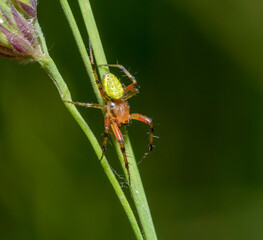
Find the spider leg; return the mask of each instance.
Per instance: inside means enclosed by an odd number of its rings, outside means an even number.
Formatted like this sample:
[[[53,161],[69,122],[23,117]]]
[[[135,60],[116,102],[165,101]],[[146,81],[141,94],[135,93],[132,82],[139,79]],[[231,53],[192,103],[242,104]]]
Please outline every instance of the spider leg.
[[[130,99],[130,98],[139,93],[139,90],[137,88],[133,88],[133,89],[125,94],[123,98],[126,100]]]
[[[121,132],[116,122],[112,122],[111,126],[115,136],[116,136],[117,139],[120,145],[121,150],[124,158],[125,166],[125,167],[127,170],[129,182],[130,184],[130,177],[129,166],[126,153],[124,143],[123,137]]]
[[[102,86],[102,85],[99,79],[98,74],[96,70],[96,66],[95,66],[93,53],[92,48],[91,42],[89,39],[89,42],[90,56],[91,64],[92,68],[94,77],[95,77],[96,84],[104,101],[106,102],[106,94],[103,89]]]
[[[149,125],[150,126],[149,143],[148,147],[148,151],[145,153],[143,158],[147,157],[148,153],[149,155],[152,150],[153,146],[153,135],[154,131],[153,124],[151,119],[143,115],[135,113],[131,114],[130,113],[130,118],[136,120],[143,122]]]
[[[110,118],[109,114],[106,114],[104,122],[104,128],[105,126],[104,135],[104,139],[102,149],[102,155],[100,159],[100,162],[104,156],[106,149],[107,144],[107,140],[109,132],[110,126],[111,125]]]
[[[69,103],[70,103],[74,105],[86,107],[101,109],[106,109],[106,106],[98,104],[88,103],[75,102],[69,101],[63,101]]]
[[[129,85],[126,88],[125,86],[124,93],[125,93],[136,87],[137,83],[136,79],[128,72],[124,66],[117,64],[100,64],[97,66],[103,66],[116,67],[121,69],[130,79],[133,83]]]

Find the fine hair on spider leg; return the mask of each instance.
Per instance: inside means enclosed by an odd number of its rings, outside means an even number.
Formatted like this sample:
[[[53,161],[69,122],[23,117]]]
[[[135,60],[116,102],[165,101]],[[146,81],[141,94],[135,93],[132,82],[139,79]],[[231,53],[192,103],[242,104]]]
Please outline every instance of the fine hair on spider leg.
[[[146,158],[152,153],[153,148],[157,147],[156,146],[152,144],[151,146],[151,150],[149,152],[149,150],[145,153],[144,154],[142,158],[137,162],[137,165],[140,165],[145,159]],[[160,137],[155,136],[158,138]],[[149,145],[148,146],[149,148]]]
[[[160,137],[156,135],[153,135],[153,138],[160,139]]]

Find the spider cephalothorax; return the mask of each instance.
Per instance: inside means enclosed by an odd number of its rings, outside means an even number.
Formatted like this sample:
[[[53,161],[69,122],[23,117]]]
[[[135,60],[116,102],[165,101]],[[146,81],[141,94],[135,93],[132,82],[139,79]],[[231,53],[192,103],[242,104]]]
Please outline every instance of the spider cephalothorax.
[[[121,99],[119,100],[112,100],[108,102],[107,107],[107,112],[112,120],[116,121],[119,127],[120,126],[127,124],[129,124],[128,123],[130,119],[130,109],[129,105],[126,100]]]
[[[117,139],[120,145],[122,153],[124,158],[125,164],[130,182],[130,177],[129,166],[125,149],[123,137],[119,127],[128,124],[131,119],[138,120],[147,124],[150,126],[150,132],[149,139],[150,141],[148,151],[145,156],[149,154],[152,150],[153,138],[153,125],[151,119],[138,113],[134,113],[130,114],[130,108],[127,100],[132,97],[138,93],[138,89],[136,87],[137,84],[135,79],[122,65],[112,64],[103,64],[97,66],[104,66],[115,67],[119,68],[131,79],[132,83],[126,87],[123,88],[123,86],[115,75],[111,73],[107,73],[103,75],[102,84],[100,81],[96,69],[93,56],[91,44],[90,45],[90,55],[93,72],[96,82],[101,95],[106,104],[107,105],[94,104],[66,101],[75,105],[76,105],[101,109],[105,109],[107,111],[105,115],[104,124],[105,125],[104,138],[102,149],[102,155],[101,160],[103,157],[106,149],[108,134],[111,126],[113,132]]]

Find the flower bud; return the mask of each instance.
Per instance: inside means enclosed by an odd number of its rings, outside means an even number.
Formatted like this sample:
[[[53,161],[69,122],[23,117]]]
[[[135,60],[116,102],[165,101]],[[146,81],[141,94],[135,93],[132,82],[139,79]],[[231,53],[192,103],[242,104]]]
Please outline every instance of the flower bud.
[[[37,4],[36,0],[29,0],[29,4],[24,2],[28,0],[12,0],[16,3],[16,8],[10,0],[0,0],[0,55],[7,57],[16,59],[21,60],[35,60],[43,55],[40,44],[38,38],[38,34],[34,26],[34,21],[37,21],[36,14],[36,4]],[[35,12],[33,15],[32,12],[32,8]]]
[[[37,0],[12,0],[14,4],[15,4],[18,9],[26,15],[31,17],[35,17],[37,14],[37,9],[36,11],[37,5]]]

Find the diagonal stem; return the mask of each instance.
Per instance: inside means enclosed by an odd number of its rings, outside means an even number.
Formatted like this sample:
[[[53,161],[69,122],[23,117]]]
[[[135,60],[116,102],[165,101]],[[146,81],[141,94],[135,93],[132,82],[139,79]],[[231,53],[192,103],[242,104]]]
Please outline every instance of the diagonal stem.
[[[92,83],[93,88],[98,98],[99,103],[103,104],[103,101],[96,86],[95,79],[92,70],[91,64],[84,44],[82,38],[75,20],[67,0],[60,0],[62,6],[66,16],[68,20],[72,31],[76,41],[83,60],[87,71]],[[129,204],[119,184],[108,163],[104,157],[101,162],[102,165],[121,203],[126,213],[131,224],[137,239],[143,240],[143,238],[139,227],[135,217]],[[99,159],[102,155],[101,148],[98,143],[96,139],[92,138],[84,131],[90,140]],[[72,108],[72,104],[66,103],[66,106],[70,109]],[[96,146],[94,146],[94,141],[96,141]],[[97,144],[99,147],[99,152],[97,149]],[[63,99],[66,100],[71,100],[69,99]]]
[[[126,128],[125,129],[124,139],[125,141],[125,147],[129,158],[128,160],[130,164],[130,176],[131,180],[130,189],[140,220],[146,240],[153,240],[157,238],[150,211],[145,193],[137,165],[137,163],[133,151]],[[100,38],[99,34],[93,14],[89,0],[78,0],[87,31],[92,43],[97,64],[107,64],[105,55]],[[116,149],[127,179],[127,173],[125,167],[123,156],[118,143],[115,138],[114,143]],[[100,76],[102,77],[104,73],[108,72],[108,69],[103,68],[99,68]]]
[[[105,156],[104,156],[102,160],[100,161],[103,168],[117,195],[133,227],[135,233],[138,239],[143,240],[143,238],[141,235],[140,230],[134,215],[128,201],[127,200],[124,193],[121,188]],[[39,60],[39,63],[48,74],[54,82],[61,96],[62,100],[66,101],[70,101],[71,99],[70,93],[53,60],[49,57]],[[78,123],[89,140],[98,158],[102,157],[102,151],[99,143],[91,130],[74,105],[69,103],[65,103],[67,108],[76,121]]]

